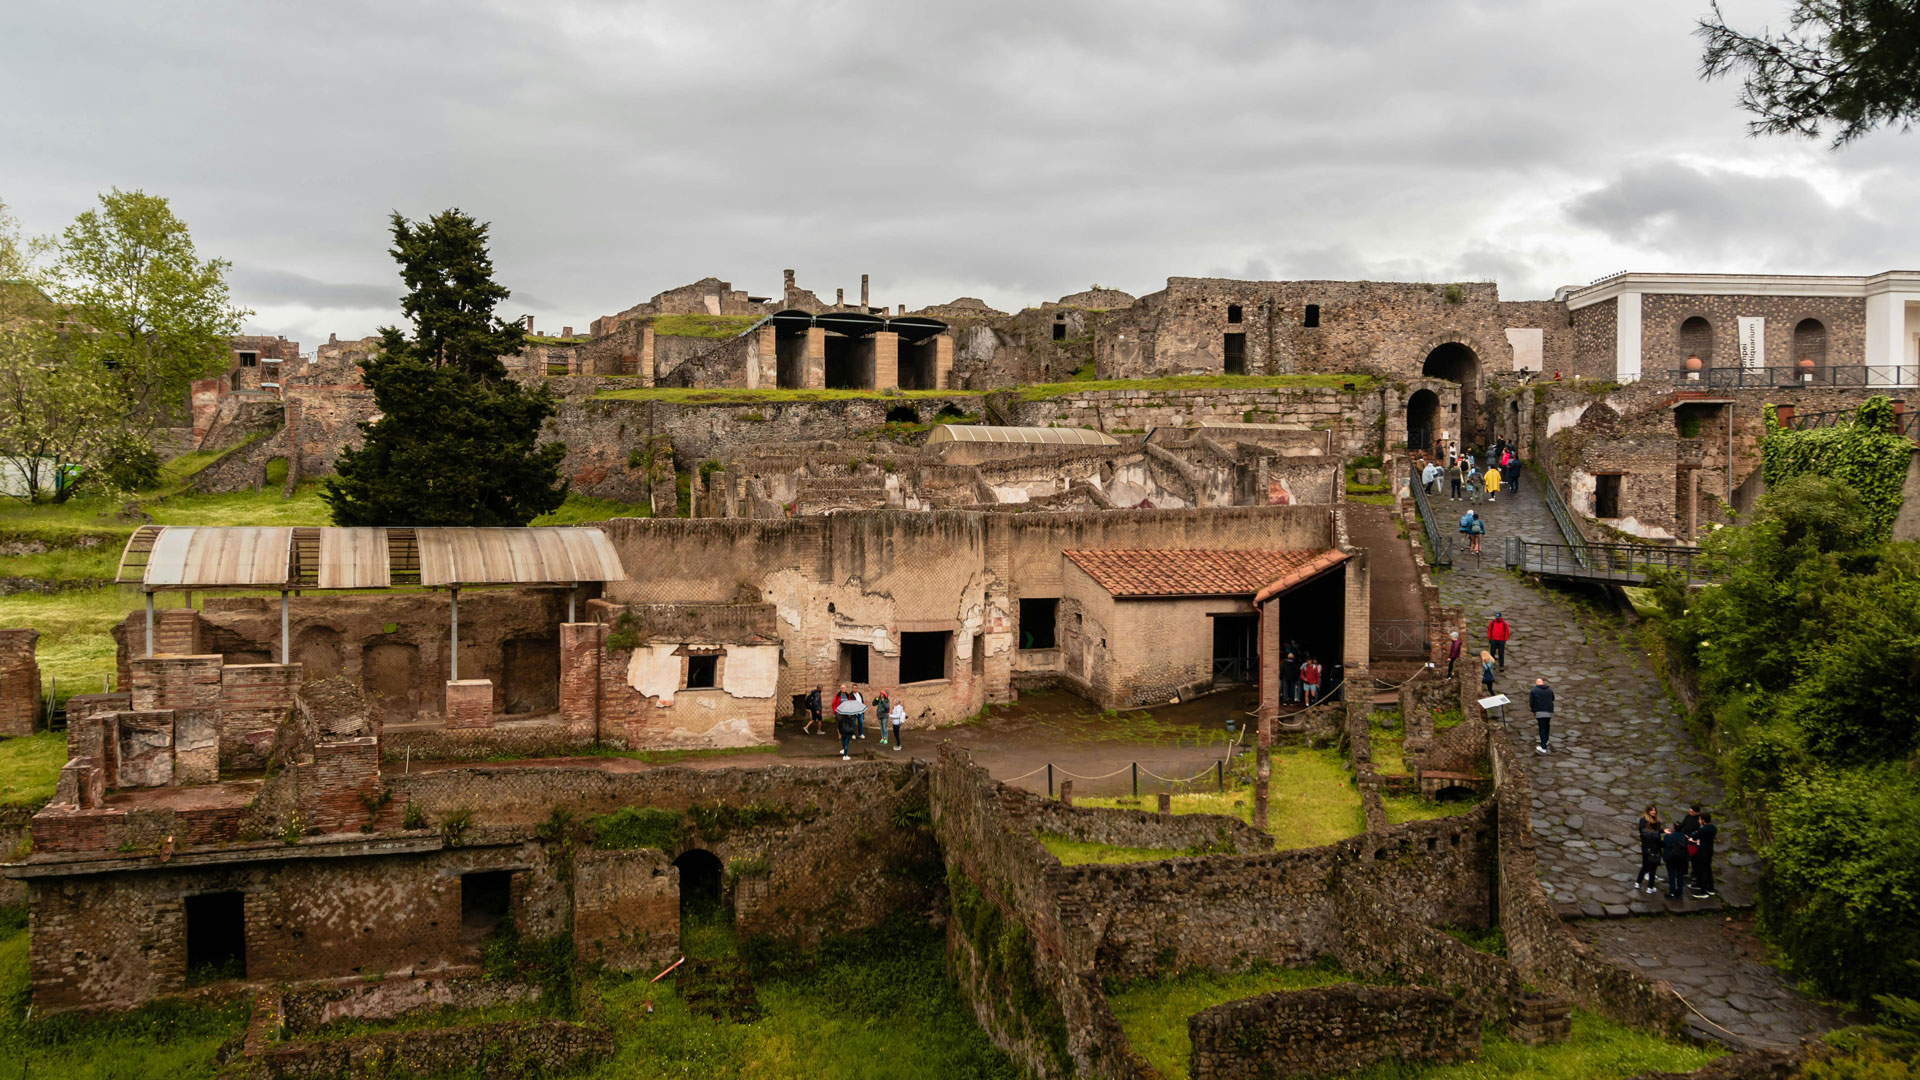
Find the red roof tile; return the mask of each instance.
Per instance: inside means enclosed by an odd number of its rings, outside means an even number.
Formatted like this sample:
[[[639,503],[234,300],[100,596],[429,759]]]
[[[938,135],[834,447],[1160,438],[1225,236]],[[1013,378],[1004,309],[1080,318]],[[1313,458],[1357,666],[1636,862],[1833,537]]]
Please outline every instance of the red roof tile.
[[[1335,550],[1077,550],[1066,550],[1065,555],[1116,598],[1255,595],[1277,584],[1276,593],[1339,563],[1348,555]]]

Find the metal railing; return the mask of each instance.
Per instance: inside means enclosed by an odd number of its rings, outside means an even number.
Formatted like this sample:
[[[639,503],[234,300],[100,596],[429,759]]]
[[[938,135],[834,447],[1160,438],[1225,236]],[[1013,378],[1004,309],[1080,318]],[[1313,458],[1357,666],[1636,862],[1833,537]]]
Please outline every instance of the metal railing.
[[[1625,544],[1589,544],[1577,550],[1573,545],[1537,542],[1509,536],[1504,547],[1505,566],[1542,575],[1640,585],[1655,571],[1679,573],[1688,583],[1703,583],[1713,580],[1714,566],[1710,557],[1693,547]]]
[[[1590,565],[1590,561],[1584,536],[1577,528],[1568,509],[1559,495],[1551,477],[1543,469],[1538,479],[1538,485],[1543,492],[1546,504],[1575,560],[1582,566]]]
[[[1866,387],[1920,387],[1920,365],[1871,365],[1833,364],[1804,369],[1794,365],[1765,367],[1715,367],[1697,371],[1673,370],[1668,373],[1671,381],[1718,389],[1751,388],[1779,388],[1809,386]]]
[[[1213,662],[1213,681],[1216,685],[1229,684],[1252,685],[1255,681],[1255,660],[1251,657],[1214,657]]]
[[[1430,506],[1416,466],[1408,471],[1409,483],[1426,538],[1430,565],[1437,566],[1451,566],[1453,562],[1453,537],[1451,533],[1441,528],[1441,523],[1437,521]]]
[[[1806,413],[1795,412],[1782,425],[1785,429],[1802,431],[1852,425],[1855,410],[1835,410]],[[1920,440],[1920,412],[1903,411],[1894,413],[1892,427],[1895,434]]]
[[[1429,651],[1428,626],[1425,620],[1417,619],[1372,620],[1369,627],[1371,655],[1375,657],[1409,657],[1426,658]]]

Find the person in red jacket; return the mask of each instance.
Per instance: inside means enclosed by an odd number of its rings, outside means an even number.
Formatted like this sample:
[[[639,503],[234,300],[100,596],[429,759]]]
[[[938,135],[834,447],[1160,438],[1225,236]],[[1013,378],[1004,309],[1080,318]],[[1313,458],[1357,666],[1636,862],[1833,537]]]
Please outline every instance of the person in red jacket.
[[[1496,611],[1487,628],[1487,639],[1489,643],[1489,650],[1498,662],[1500,669],[1504,671],[1506,645],[1511,635],[1511,626],[1504,618],[1501,612]]]

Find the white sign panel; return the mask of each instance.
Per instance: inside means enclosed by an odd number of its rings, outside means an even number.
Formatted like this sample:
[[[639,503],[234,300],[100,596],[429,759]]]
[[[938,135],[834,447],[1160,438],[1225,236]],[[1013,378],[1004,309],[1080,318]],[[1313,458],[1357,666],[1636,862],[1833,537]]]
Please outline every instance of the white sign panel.
[[[1738,316],[1739,348],[1741,367],[1747,369],[1764,367],[1764,317],[1752,316]]]
[[[1539,328],[1506,328],[1505,332],[1513,353],[1513,370],[1538,372],[1542,371],[1543,347],[1543,330]]]

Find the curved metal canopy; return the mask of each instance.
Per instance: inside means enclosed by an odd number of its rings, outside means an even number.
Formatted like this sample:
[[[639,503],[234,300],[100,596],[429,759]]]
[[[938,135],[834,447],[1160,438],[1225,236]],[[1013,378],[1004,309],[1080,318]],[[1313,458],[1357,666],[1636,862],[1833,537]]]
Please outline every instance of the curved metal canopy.
[[[943,424],[935,427],[926,442],[930,446],[953,442],[1104,446],[1119,446],[1119,440],[1100,432],[1081,428],[1054,428]]]
[[[569,584],[627,578],[612,543],[598,528],[462,528],[190,527],[148,525],[136,530],[123,552],[116,581],[152,591],[176,589],[369,589],[396,585],[453,586],[476,584]]]
[[[904,339],[915,342],[929,338],[947,330],[948,324],[940,320],[924,316],[899,316],[890,318],[857,311],[829,311],[816,314],[796,309],[787,309],[767,317],[780,330],[793,332],[815,327],[852,337],[856,337],[883,331],[894,332]]]

